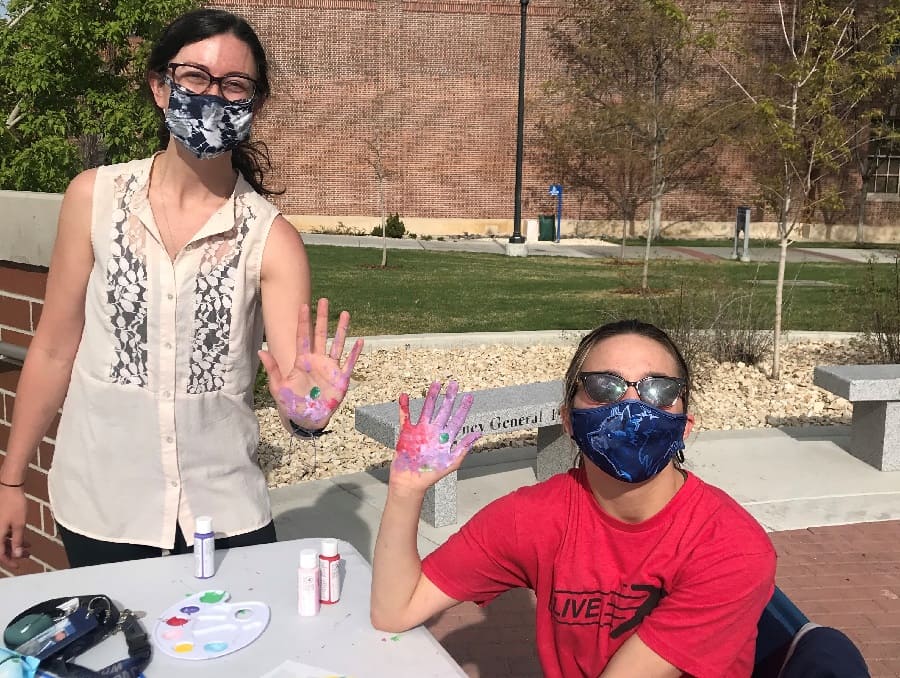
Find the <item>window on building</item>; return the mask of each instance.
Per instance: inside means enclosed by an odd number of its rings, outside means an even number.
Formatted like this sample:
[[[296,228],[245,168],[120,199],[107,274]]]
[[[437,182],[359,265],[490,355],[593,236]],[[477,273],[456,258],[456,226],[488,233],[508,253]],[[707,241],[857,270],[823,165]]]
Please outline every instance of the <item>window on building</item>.
[[[887,194],[900,196],[900,137],[900,119],[894,119],[884,126],[887,128],[881,138],[872,142],[869,160],[869,167],[872,168],[869,180],[868,193]]]
[[[900,44],[896,43],[893,43],[890,48],[890,51],[888,59],[889,63],[897,63],[900,58]]]

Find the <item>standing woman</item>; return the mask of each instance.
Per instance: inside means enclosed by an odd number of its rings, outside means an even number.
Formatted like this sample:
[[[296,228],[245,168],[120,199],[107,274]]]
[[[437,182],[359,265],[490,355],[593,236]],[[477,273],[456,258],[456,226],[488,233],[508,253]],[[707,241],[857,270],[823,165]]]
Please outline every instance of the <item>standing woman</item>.
[[[686,361],[668,335],[653,325],[632,320],[607,324],[592,331],[581,342],[566,373],[562,421],[581,453],[578,468],[514,492],[489,504],[422,562],[416,550],[418,519],[426,489],[458,466],[478,434],[469,434],[453,445],[472,401],[469,394],[451,418],[457,387],[452,381],[438,411],[434,413],[440,383],[432,384],[417,424],[409,422],[407,396],[401,396],[401,430],[390,474],[388,495],[374,551],[371,614],[375,628],[395,632],[408,629],[463,600],[485,604],[510,588],[531,588],[536,594],[536,645],[544,675],[550,678],[675,678],[686,675],[702,678],[750,678],[753,668],[757,622],[774,589],[775,554],[770,540],[755,519],[730,497],[680,467],[684,442],[694,421],[688,410],[690,382]]]
[[[149,158],[89,170],[76,177],[65,192],[48,279],[45,307],[20,377],[7,455],[0,470],[0,563],[13,568],[27,552],[24,536],[26,504],[23,487],[27,465],[65,399],[49,481],[51,505],[72,567],[160,555],[162,548],[182,553],[191,546],[195,517],[211,515],[219,548],[270,542],[276,539],[265,478],[257,463],[258,423],[252,408],[255,374],[261,358],[284,423],[302,436],[323,429],[343,398],[362,342],[357,342],[344,365],[340,366],[350,315],[342,312],[330,351],[326,351],[328,300],[319,301],[314,333],[310,327],[310,275],[304,245],[294,228],[267,199],[264,171],[269,165],[264,149],[249,142],[251,123],[270,93],[266,55],[255,32],[245,20],[222,10],[202,9],[182,15],[167,27],[149,56],[148,84],[163,121],[160,152]],[[271,354],[259,352],[264,332]]]

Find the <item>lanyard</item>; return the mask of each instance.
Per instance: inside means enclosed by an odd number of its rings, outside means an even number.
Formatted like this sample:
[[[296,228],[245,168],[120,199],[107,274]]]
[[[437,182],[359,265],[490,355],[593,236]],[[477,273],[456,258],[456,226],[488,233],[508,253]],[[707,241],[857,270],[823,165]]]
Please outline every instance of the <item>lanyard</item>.
[[[127,609],[120,612],[111,599],[103,595],[95,595],[52,599],[36,605],[21,613],[10,622],[10,628],[27,620],[43,615],[49,617],[54,626],[42,634],[38,634],[15,649],[25,654],[31,654],[40,660],[35,678],[138,678],[150,661],[151,647],[147,634],[140,623],[136,614]],[[128,657],[99,670],[88,669],[71,661],[107,637],[123,631],[128,649]],[[63,641],[55,641],[53,630],[64,625],[69,634]],[[43,640],[48,633],[51,638]]]

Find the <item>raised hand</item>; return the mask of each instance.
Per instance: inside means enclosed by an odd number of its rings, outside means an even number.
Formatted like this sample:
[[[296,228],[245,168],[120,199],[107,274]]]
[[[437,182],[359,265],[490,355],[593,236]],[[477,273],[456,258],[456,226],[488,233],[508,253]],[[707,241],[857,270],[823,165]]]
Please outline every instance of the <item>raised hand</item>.
[[[260,351],[259,356],[268,376],[269,389],[282,417],[307,430],[318,430],[325,427],[345,396],[353,369],[363,347],[363,339],[357,339],[343,367],[339,364],[344,350],[350,319],[349,312],[341,312],[330,351],[326,352],[328,333],[328,300],[322,297],[318,302],[314,334],[310,335],[310,307],[305,304],[301,307],[297,333],[296,358],[291,370],[284,376],[272,355],[266,351]]]
[[[441,406],[435,415],[435,404],[441,389],[441,382],[433,382],[429,388],[418,423],[413,424],[410,419],[408,394],[402,393],[399,399],[401,428],[391,469],[391,483],[417,489],[425,489],[458,468],[476,440],[481,436],[481,432],[471,432],[456,442],[457,436],[467,416],[474,398],[470,393],[463,396],[455,413],[451,415],[458,393],[458,383],[450,380]]]

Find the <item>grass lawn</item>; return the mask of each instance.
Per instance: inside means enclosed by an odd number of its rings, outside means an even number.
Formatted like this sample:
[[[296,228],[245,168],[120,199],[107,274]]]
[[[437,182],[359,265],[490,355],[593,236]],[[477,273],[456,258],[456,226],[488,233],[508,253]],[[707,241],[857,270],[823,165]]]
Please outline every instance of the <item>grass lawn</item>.
[[[321,246],[308,246],[313,282],[313,297],[328,296],[334,318],[342,308],[351,311],[353,335],[403,334],[441,332],[498,331],[589,328],[618,317],[639,317],[658,322],[674,309],[716,308],[730,295],[741,292],[745,306],[752,301],[754,312],[770,329],[775,285],[757,284],[753,281],[775,281],[776,264],[747,265],[736,262],[691,262],[653,261],[650,268],[650,297],[638,294],[641,262],[539,256],[519,258],[488,254],[394,250],[388,251],[388,269],[380,269],[381,251],[377,249]],[[858,331],[868,326],[865,287],[871,269],[886,286],[895,267],[823,263],[788,264],[787,278],[805,282],[786,289],[785,329]],[[806,281],[823,281],[837,286],[807,286]]]

